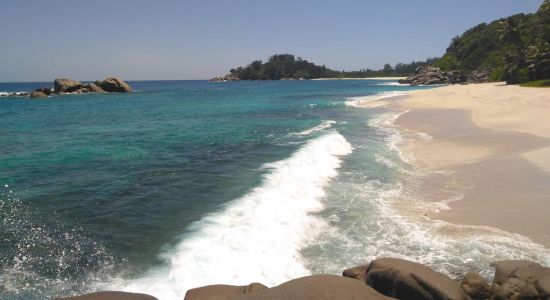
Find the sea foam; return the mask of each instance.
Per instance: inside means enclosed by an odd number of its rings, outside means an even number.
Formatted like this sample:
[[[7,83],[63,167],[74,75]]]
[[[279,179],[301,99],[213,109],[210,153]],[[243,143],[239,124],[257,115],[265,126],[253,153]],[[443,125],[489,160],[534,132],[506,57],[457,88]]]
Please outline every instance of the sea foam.
[[[379,100],[392,97],[395,97],[407,95],[409,93],[397,91],[391,91],[389,92],[385,92],[374,95],[366,96],[354,97],[350,97],[346,102],[345,100],[345,105],[351,107],[359,107],[363,104],[367,102],[370,102]]]
[[[304,136],[330,128],[335,124],[336,124],[336,121],[330,120],[326,120],[328,121],[324,121],[320,124],[312,128],[293,134],[295,135]]]
[[[310,274],[310,272],[304,265],[300,250],[328,225],[324,220],[312,215],[324,208],[322,201],[325,194],[324,188],[333,177],[337,176],[342,156],[352,153],[352,147],[344,137],[334,130],[310,141],[287,159],[268,164],[264,168],[271,170],[263,179],[262,184],[240,198],[230,202],[221,211],[207,215],[191,226],[191,231],[185,234],[182,241],[173,249],[163,254],[167,266],[152,270],[139,279],[131,280],[118,280],[107,287],[119,290],[150,293],[161,299],[181,299],[189,288],[219,283],[241,285],[253,282],[261,282],[267,285],[275,285],[294,278]]]

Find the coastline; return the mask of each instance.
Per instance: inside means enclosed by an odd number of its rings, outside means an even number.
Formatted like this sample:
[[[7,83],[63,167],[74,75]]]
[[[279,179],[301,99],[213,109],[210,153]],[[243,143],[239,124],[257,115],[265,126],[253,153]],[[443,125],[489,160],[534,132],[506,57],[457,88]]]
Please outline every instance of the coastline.
[[[313,80],[398,80],[407,78],[405,77],[359,77],[357,78],[320,78],[310,79]]]
[[[409,96],[393,101],[383,100],[383,107],[403,112],[395,121],[395,125],[404,132],[405,139],[399,147],[406,157],[414,158],[410,162],[414,168],[430,175],[421,178],[409,187],[409,193],[415,200],[427,202],[440,202],[451,195],[455,197],[444,204],[449,207],[428,213],[419,211],[431,219],[462,225],[487,226],[522,235],[550,249],[550,234],[546,229],[550,227],[550,186],[546,183],[550,182],[550,125],[545,118],[550,112],[550,95],[543,89],[506,86],[500,82],[462,86],[447,86],[429,90],[411,92]],[[374,107],[370,103],[364,107]]]

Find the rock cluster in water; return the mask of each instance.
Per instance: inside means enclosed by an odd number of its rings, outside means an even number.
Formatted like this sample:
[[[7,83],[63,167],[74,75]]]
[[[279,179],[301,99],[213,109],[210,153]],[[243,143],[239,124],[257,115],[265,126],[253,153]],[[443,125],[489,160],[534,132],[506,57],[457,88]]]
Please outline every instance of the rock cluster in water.
[[[54,79],[54,88],[49,87],[36,89],[35,91],[29,92],[20,92],[3,94],[3,96],[12,97],[16,96],[20,97],[43,98],[53,95],[73,94],[92,93],[123,93],[132,92],[132,89],[130,85],[121,79],[116,77],[108,77],[108,78],[90,83],[84,84],[78,81],[70,79]]]
[[[367,264],[344,270],[343,276],[329,275],[314,275],[292,280],[275,287],[269,288],[259,283],[252,283],[246,286],[214,285],[191,289],[184,295],[184,300],[349,300],[355,299],[380,300],[400,299],[405,300],[463,300],[550,299],[550,269],[530,261],[518,260],[502,261],[495,263],[495,275],[491,285],[477,273],[467,273],[460,281],[454,280],[421,264],[396,258],[380,258]],[[91,294],[63,299],[82,300],[152,300],[157,299],[151,295],[117,292],[100,292]]]
[[[237,75],[233,74],[226,74],[228,75],[217,77],[215,77],[209,80],[211,82],[217,82],[234,81],[239,81],[240,79]]]

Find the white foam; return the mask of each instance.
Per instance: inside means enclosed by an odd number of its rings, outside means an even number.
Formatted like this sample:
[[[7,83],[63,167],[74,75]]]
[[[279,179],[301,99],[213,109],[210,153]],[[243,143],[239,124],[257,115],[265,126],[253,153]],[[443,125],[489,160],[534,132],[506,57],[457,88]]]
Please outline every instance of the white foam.
[[[312,128],[296,133],[293,134],[303,136],[312,134],[312,133],[321,131],[332,127],[332,125],[336,124],[336,121],[330,120],[326,120],[328,121],[324,121],[320,124]]]
[[[268,285],[275,285],[300,276],[308,275],[310,271],[303,264],[300,250],[327,226],[326,222],[310,214],[324,209],[321,200],[325,194],[324,188],[332,177],[337,176],[341,161],[340,157],[352,153],[352,147],[343,136],[334,131],[309,142],[287,159],[266,165],[272,171],[264,177],[262,184],[246,195],[231,202],[219,212],[208,215],[191,226],[192,232],[186,234],[178,246],[162,255],[167,263],[167,267],[152,270],[141,278],[134,280],[120,280],[106,287],[118,290],[148,293],[162,299],[181,299],[189,288],[219,283],[240,285],[258,281]]]
[[[398,82],[383,82],[385,83],[380,83],[375,85],[384,86],[410,86],[410,84],[402,84]]]
[[[379,94],[367,96],[353,97],[348,98],[348,100],[344,102],[346,106],[355,107],[360,107],[367,102],[371,102],[376,101],[387,98],[407,95],[409,93],[405,92],[395,91],[391,91],[389,92],[384,92]]]

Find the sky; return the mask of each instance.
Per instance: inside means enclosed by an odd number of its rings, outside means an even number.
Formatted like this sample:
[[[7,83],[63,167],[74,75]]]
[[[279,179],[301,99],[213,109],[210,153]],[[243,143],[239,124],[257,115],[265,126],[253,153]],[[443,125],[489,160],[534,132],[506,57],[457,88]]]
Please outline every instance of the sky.
[[[379,69],[386,63],[409,62],[442,55],[452,39],[472,26],[514,14],[535,12],[543,0],[409,0],[376,1],[366,0],[317,1],[283,0],[279,1],[245,0],[218,1],[208,0],[159,0],[155,1],[129,0],[0,0],[0,82],[47,81],[62,77],[80,80],[94,80],[113,75],[129,80],[206,79],[227,73],[231,68],[247,64],[256,59],[266,60],[272,54],[291,53],[313,62],[337,70]]]

